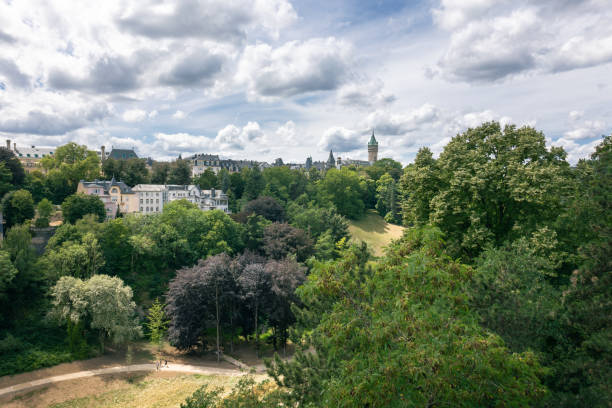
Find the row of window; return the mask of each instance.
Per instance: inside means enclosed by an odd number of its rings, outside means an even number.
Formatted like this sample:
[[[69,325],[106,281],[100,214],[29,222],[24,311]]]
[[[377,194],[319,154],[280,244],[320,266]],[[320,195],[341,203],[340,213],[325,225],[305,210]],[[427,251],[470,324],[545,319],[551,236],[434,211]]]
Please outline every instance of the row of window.
[[[31,158],[29,157],[39,158],[39,155],[37,154],[30,155],[29,153],[25,155],[25,157]],[[24,155],[21,153],[19,153],[19,157],[24,157]],[[45,157],[45,154],[41,154],[41,157]],[[53,155],[53,152],[48,153],[51,155]]]
[[[145,199],[145,203],[148,204],[153,204],[153,199]],[[144,199],[140,198],[140,204],[143,204],[143,200]],[[159,204],[159,199],[156,199],[155,202],[157,204]]]
[[[142,211],[149,212],[154,211],[159,212],[159,207],[140,207],[140,212],[144,212]]]

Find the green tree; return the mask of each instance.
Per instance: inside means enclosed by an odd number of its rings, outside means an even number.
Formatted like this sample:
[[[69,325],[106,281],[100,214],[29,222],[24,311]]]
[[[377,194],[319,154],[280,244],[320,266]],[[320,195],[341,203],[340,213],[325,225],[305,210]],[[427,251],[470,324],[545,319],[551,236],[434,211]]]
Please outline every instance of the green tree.
[[[534,355],[529,352],[519,354],[511,353],[500,338],[484,329],[478,324],[475,313],[465,306],[470,296],[466,286],[473,272],[470,268],[453,260],[445,254],[441,233],[436,229],[409,230],[408,235],[393,245],[380,264],[371,272],[364,266],[367,259],[359,248],[349,248],[339,261],[319,264],[312,271],[307,282],[297,292],[305,307],[296,310],[300,329],[293,337],[303,342],[291,361],[283,361],[277,357],[268,370],[280,387],[288,391],[285,396],[288,406],[378,406],[393,407],[416,406],[536,406],[546,393],[539,379],[542,372]]]
[[[167,184],[170,171],[170,164],[166,162],[155,162],[152,167],[151,183],[156,184]]]
[[[83,217],[88,214],[94,214],[101,223],[106,217],[106,211],[103,203],[98,196],[81,193],[77,193],[70,196],[61,204],[62,212],[65,222],[74,223]]]
[[[5,225],[7,229],[15,225],[21,224],[33,218],[35,213],[34,208],[34,204],[31,193],[26,190],[17,190],[9,192],[5,195],[1,202],[3,217],[5,221]]]
[[[39,202],[45,198],[51,199],[53,195],[49,189],[49,184],[46,176],[42,172],[38,171],[28,172],[26,175],[24,186],[24,189],[28,190],[32,195],[34,202]]]
[[[432,199],[439,193],[443,186],[440,171],[430,149],[426,147],[422,147],[418,152],[413,163],[407,166],[400,180],[399,191],[402,198],[401,202],[404,225],[411,226],[421,226],[429,223]]]
[[[241,171],[242,178],[244,181],[244,191],[243,193],[247,200],[254,200],[261,194],[265,187],[265,181],[258,166],[251,168],[243,168]]]
[[[39,217],[49,218],[52,214],[53,210],[53,205],[48,199],[44,198],[38,203],[37,208]]]
[[[541,226],[552,225],[562,208],[570,189],[570,168],[565,158],[565,152],[560,148],[547,149],[544,135],[530,127],[517,128],[511,124],[502,129],[498,122],[487,123],[458,135],[449,142],[434,165],[426,151],[419,158],[423,163],[414,167],[415,171],[407,170],[402,183],[404,194],[417,196],[415,200],[404,203],[404,209],[409,221],[416,217],[416,223],[427,222],[421,218],[429,211],[429,219],[446,233],[453,255],[473,259],[489,244],[497,245],[529,234]],[[437,186],[438,190],[429,202],[429,209],[422,203]],[[419,167],[426,167],[427,173],[423,176],[417,176]],[[424,195],[419,198],[420,191],[425,191]]]
[[[145,324],[149,331],[149,336],[151,343],[161,349],[165,335],[166,335],[169,321],[164,311],[164,306],[157,297],[148,311]]]
[[[318,183],[318,189],[319,199],[322,204],[333,204],[340,214],[349,218],[355,219],[361,217],[366,209],[362,199],[363,189],[358,174],[352,171],[344,168],[340,170],[332,169],[326,172],[324,179]]]
[[[216,187],[217,183],[217,177],[212,169],[208,168],[202,173],[193,179],[194,184],[198,185],[201,189],[208,190]]]
[[[402,174],[402,167],[401,163],[389,158],[382,158],[374,163],[372,166],[366,167],[365,172],[372,180],[377,181],[385,174],[389,174],[397,183]]]
[[[171,164],[168,174],[168,184],[186,185],[191,183],[191,166],[189,160],[178,159]]]
[[[61,324],[71,321],[74,325],[83,320],[86,326],[97,332],[99,336],[101,351],[104,351],[104,342],[108,339],[114,344],[124,344],[142,334],[135,312],[135,304],[132,299],[132,291],[130,287],[125,285],[121,279],[104,275],[95,275],[85,281],[72,277],[62,277],[51,290],[52,304],[50,316],[54,318]]]
[[[13,152],[9,150],[4,147],[0,147],[0,163],[4,164],[5,168],[11,172],[12,177],[10,183],[15,186],[20,186],[24,183],[25,177],[25,172],[20,162]]]
[[[11,172],[4,162],[0,162],[0,197],[2,197],[8,192],[14,188],[12,182],[13,177]]]
[[[376,196],[377,200],[376,208],[380,215],[384,217],[387,222],[393,223],[397,223],[401,220],[399,208],[398,191],[396,181],[387,173],[386,173],[380,177],[377,182]]]

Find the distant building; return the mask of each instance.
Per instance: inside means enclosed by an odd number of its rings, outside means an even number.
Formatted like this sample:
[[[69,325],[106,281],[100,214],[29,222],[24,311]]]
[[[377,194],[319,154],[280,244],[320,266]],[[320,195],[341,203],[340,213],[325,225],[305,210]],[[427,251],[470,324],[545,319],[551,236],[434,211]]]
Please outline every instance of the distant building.
[[[336,168],[336,161],[334,157],[333,152],[331,149],[326,163],[325,169],[328,170],[334,168]]]
[[[196,205],[203,211],[213,210],[217,209],[229,214],[228,196],[222,191],[213,189],[209,190],[202,190],[198,187],[194,185],[168,185],[140,184],[135,186],[132,190],[137,194],[139,206],[139,212],[145,214],[157,213],[161,212],[166,204],[173,201],[184,199]]]
[[[313,161],[311,156],[310,156],[306,158],[305,166],[306,170],[309,170],[313,165]]]
[[[373,129],[371,137],[368,143],[368,160],[370,165],[372,165],[377,161],[378,147],[378,143],[376,139],[374,134],[374,130]]]
[[[112,148],[111,152],[110,153],[107,158],[109,158],[117,160],[127,160],[133,158],[139,158],[134,150],[135,149],[120,149]]]
[[[53,156],[56,149],[55,147],[40,147],[35,146],[25,147],[17,147],[16,143],[11,144],[11,139],[6,139],[6,147],[9,151],[13,152],[22,165],[25,171],[30,172],[38,170],[44,173],[45,171],[41,163],[42,157]]]
[[[115,219],[118,209],[123,214],[138,212],[138,206],[137,195],[133,192],[131,188],[121,181],[117,181],[113,178],[112,180],[101,180],[87,181],[81,180],[78,185],[77,192],[92,195],[98,196],[104,204],[107,219]]]
[[[244,168],[251,168],[258,166],[264,168],[270,166],[266,163],[246,160],[220,159],[218,155],[206,154],[196,154],[186,159],[190,161],[192,168],[192,177],[196,177],[203,173],[208,169],[211,169],[216,175],[222,169],[226,170],[230,173],[240,172]]]

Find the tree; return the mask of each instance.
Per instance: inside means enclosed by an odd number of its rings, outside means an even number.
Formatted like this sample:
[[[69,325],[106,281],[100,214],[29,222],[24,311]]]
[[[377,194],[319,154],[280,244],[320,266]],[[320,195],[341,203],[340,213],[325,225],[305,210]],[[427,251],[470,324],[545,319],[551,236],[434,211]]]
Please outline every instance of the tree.
[[[328,230],[334,242],[337,242],[343,238],[349,236],[347,219],[341,215],[332,207],[326,208],[313,205],[305,206],[300,205],[293,201],[289,206],[288,211],[288,215],[292,226],[296,227],[308,232],[311,238],[317,239]]]
[[[304,307],[297,309],[298,329],[294,338],[303,340],[291,361],[283,361],[279,358],[268,365],[268,371],[282,390],[286,389],[285,406],[459,406],[536,406],[546,393],[538,377],[543,374],[533,353],[510,353],[499,337],[482,328],[476,320],[476,314],[465,307],[470,294],[466,290],[472,271],[446,255],[440,230],[428,228],[419,230],[409,230],[409,234],[393,245],[380,264],[372,271],[367,270],[360,248],[350,247],[338,261],[317,264],[313,269],[308,280],[297,292]]]
[[[385,174],[389,174],[397,183],[402,175],[402,167],[401,163],[389,158],[383,158],[377,161],[371,166],[365,168],[366,173],[372,180],[377,181]]]
[[[107,179],[115,178],[123,181],[130,186],[134,186],[138,184],[147,183],[150,179],[149,171],[146,166],[146,159],[132,158],[125,160],[118,160],[109,158],[103,161],[102,168]]]
[[[17,275],[18,271],[12,263],[10,254],[7,250],[0,249],[0,300],[1,310],[5,310],[8,304],[9,296],[10,292],[9,291],[12,285],[12,282]],[[0,314],[0,322],[3,322],[4,318],[3,314]]]
[[[72,277],[62,277],[51,290],[52,302],[52,309],[49,315],[62,324],[70,321],[74,324],[78,324],[81,320],[85,321],[87,326],[98,332],[101,350],[104,351],[105,340],[109,339],[113,344],[124,344],[136,337],[142,336],[135,312],[136,306],[132,299],[133,295],[130,287],[125,285],[121,279],[104,275],[95,275],[85,281]]]
[[[10,183],[14,186],[20,186],[24,183],[25,177],[25,172],[20,162],[13,152],[9,150],[4,147],[0,147],[0,163],[4,164],[5,168],[9,170],[11,174],[11,179]]]
[[[149,331],[149,336],[151,343],[157,346],[161,349],[163,342],[163,340],[166,334],[169,321],[164,311],[164,306],[157,297],[148,311],[147,318],[145,325]]]
[[[37,207],[38,213],[39,216],[45,218],[49,218],[51,215],[53,211],[53,205],[48,199],[44,198],[38,203]]]
[[[230,259],[227,254],[223,253],[217,255],[208,257],[203,263],[205,276],[210,295],[214,296],[215,310],[216,336],[216,346],[217,362],[219,362],[221,353],[220,344],[220,335],[221,317],[224,312],[228,297],[227,288],[231,283],[232,276],[230,273]]]
[[[152,167],[152,171],[151,182],[154,184],[167,184],[170,171],[170,164],[166,162],[155,162]]]
[[[239,277],[238,282],[244,294],[244,298],[250,301],[252,309],[255,328],[256,348],[258,358],[260,351],[259,334],[259,312],[262,308],[265,299],[270,290],[270,275],[263,264],[256,263],[247,265]]]
[[[397,187],[396,182],[388,173],[386,173],[380,177],[377,182],[376,196],[377,200],[376,208],[380,215],[384,217],[387,222],[394,223],[399,223],[401,219],[399,211],[399,204]]]
[[[258,166],[251,168],[243,168],[241,171],[242,178],[244,181],[244,191],[243,193],[247,200],[252,200],[258,197],[261,193],[265,187],[265,181]]]
[[[37,171],[27,172],[24,185],[24,189],[28,190],[32,195],[34,202],[39,202],[45,198],[51,199],[53,195],[49,189],[49,183],[46,176],[40,171],[36,170]]]
[[[94,214],[101,223],[106,217],[106,211],[103,203],[98,196],[81,193],[70,195],[61,205],[63,215],[65,222],[74,223],[87,214]]]
[[[200,189],[208,190],[216,187],[217,183],[217,177],[212,169],[208,168],[202,173],[193,179],[194,184],[196,184]]]
[[[5,221],[5,226],[7,229],[15,225],[21,224],[28,220],[33,218],[35,213],[34,208],[34,204],[31,193],[26,190],[18,190],[10,192],[5,195],[1,202],[3,217]]]
[[[86,261],[85,265],[86,277],[90,277],[96,274],[100,268],[104,266],[105,261],[98,241],[93,233],[89,232],[84,235],[82,240],[82,244],[86,254]]]
[[[319,199],[322,204],[333,204],[340,214],[349,218],[353,219],[361,217],[366,209],[362,199],[363,189],[358,175],[352,171],[344,168],[340,170],[332,169],[327,171],[323,180],[318,183],[318,189]]]
[[[177,159],[170,167],[168,175],[168,184],[186,185],[191,183],[191,166],[189,160]]]
[[[259,215],[252,214],[248,216],[246,223],[243,225],[245,226],[244,233],[244,243],[246,248],[252,251],[260,251],[263,245],[264,233],[266,227],[272,223]]]
[[[305,261],[312,253],[313,249],[313,245],[311,240],[306,233],[302,230],[285,223],[272,223],[264,229],[263,245],[263,250],[267,256],[277,260],[283,259],[290,254],[294,254],[300,262]]]
[[[285,219],[285,210],[277,200],[271,197],[262,196],[250,201],[244,206],[243,212],[247,214],[255,214],[263,217],[272,222],[283,222]]]
[[[285,259],[280,261],[272,260],[268,261],[265,266],[265,271],[270,277],[271,302],[268,313],[271,324],[275,328],[274,339],[275,349],[279,341],[285,355],[286,352],[287,333],[289,326],[296,320],[291,310],[292,304],[299,303],[299,299],[295,293],[296,289],[305,281],[306,275],[306,268],[292,259]]]
[[[511,124],[502,129],[498,122],[489,122],[456,136],[445,147],[438,160],[434,162],[426,151],[418,157],[422,162],[415,167],[415,171],[407,170],[403,182],[404,194],[413,195],[415,200],[404,203],[404,210],[409,220],[415,217],[417,223],[427,222],[422,218],[429,211],[429,221],[440,227],[446,234],[454,256],[463,256],[466,260],[473,259],[489,244],[497,245],[529,234],[540,227],[552,224],[560,212],[569,190],[570,168],[565,158],[565,152],[560,148],[547,149],[544,135],[530,127],[517,128]],[[425,206],[422,200],[429,197],[433,190],[433,197]],[[418,168],[425,168],[426,172],[421,176]],[[419,197],[421,191],[426,192]]]
[[[12,178],[13,180],[12,174],[10,170],[4,162],[0,162],[0,197],[2,197],[8,192],[13,189]]]

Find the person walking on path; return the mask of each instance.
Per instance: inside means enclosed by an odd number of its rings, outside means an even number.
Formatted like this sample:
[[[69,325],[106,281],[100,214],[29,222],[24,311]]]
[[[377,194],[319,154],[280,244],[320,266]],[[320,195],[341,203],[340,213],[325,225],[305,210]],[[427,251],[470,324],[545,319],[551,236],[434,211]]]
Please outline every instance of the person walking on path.
[[[160,367],[160,362],[158,361],[156,361],[156,371],[159,371]]]

